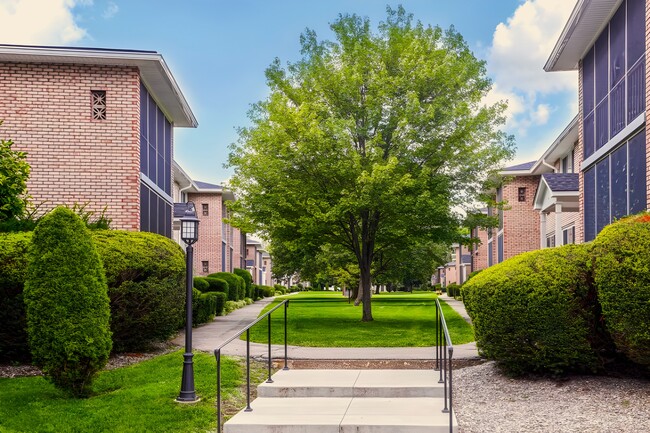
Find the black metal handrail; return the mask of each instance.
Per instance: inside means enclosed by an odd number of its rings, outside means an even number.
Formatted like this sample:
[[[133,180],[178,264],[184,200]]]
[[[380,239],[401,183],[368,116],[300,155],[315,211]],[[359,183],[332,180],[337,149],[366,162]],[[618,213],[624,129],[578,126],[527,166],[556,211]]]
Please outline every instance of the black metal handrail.
[[[259,317],[254,321],[220,345],[214,352],[217,364],[217,432],[221,433],[221,420],[222,416],[221,409],[221,349],[228,344],[238,338],[246,331],[246,361],[247,383],[247,405],[245,411],[252,411],[250,404],[250,329],[266,317],[268,317],[268,376],[267,383],[273,383],[271,378],[272,372],[271,339],[271,314],[280,307],[284,305],[284,366],[283,370],[288,370],[287,329],[287,311],[289,303],[287,298]]]
[[[449,432],[453,433],[453,404],[452,381],[452,368],[453,346],[439,300],[436,297],[436,369],[440,371],[440,378],[438,383],[444,383],[444,404],[443,413],[449,413]]]

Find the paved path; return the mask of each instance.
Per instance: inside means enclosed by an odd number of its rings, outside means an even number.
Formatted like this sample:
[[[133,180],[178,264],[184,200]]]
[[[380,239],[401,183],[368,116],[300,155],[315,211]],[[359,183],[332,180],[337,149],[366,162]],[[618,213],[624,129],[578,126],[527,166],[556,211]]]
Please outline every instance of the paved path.
[[[357,348],[332,348],[288,346],[287,350],[289,359],[298,360],[430,360],[435,357],[435,347],[399,347],[379,348],[375,347]],[[212,322],[193,329],[193,348],[198,350],[211,352],[257,318],[260,313],[274,298],[266,298],[234,311],[226,316],[219,316]],[[454,346],[454,359],[473,359],[479,357],[475,342]],[[246,342],[236,338],[222,349],[222,355],[246,356]],[[250,348],[252,357],[267,359],[268,354],[268,345],[259,343],[251,343]],[[444,295],[442,299],[467,320],[471,323],[462,303]],[[272,358],[284,358],[284,345],[272,345]],[[180,346],[184,346],[184,333],[180,333],[172,342]]]

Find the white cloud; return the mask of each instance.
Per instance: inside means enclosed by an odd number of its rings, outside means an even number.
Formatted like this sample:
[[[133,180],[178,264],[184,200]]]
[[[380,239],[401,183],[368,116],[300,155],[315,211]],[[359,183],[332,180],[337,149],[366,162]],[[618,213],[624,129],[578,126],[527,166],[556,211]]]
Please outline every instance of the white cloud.
[[[69,44],[80,40],[87,36],[87,31],[77,25],[72,9],[77,5],[92,6],[92,0],[0,0],[0,21],[2,25],[2,32],[0,36],[0,43],[9,44],[46,45]]]
[[[516,131],[524,137],[530,127],[543,125],[547,123],[551,114],[557,107],[540,101],[541,97],[566,92],[572,92],[577,100],[577,87],[578,81],[576,72],[545,72],[543,68],[574,6],[574,2],[565,0],[525,0],[505,23],[500,23],[495,29],[492,44],[488,51],[488,71],[494,80],[493,98],[497,95],[509,100],[510,104],[515,105],[506,112],[508,120],[506,127],[510,130]]]
[[[102,15],[104,19],[109,19],[113,17],[119,12],[119,8],[117,4],[111,1],[110,1],[106,7]]]

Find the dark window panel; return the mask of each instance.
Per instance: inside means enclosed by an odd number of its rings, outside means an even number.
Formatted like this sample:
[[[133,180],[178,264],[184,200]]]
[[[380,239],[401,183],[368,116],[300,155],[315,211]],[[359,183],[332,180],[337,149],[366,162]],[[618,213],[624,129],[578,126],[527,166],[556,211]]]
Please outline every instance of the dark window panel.
[[[161,155],[157,154],[156,156],[157,164],[157,176],[155,182],[158,187],[164,190],[166,173],[165,172],[165,164],[163,159]]]
[[[148,176],[148,145],[146,139],[141,134],[140,139],[140,168],[141,172]]]
[[[628,84],[628,97],[627,108],[628,114],[627,119],[628,123],[630,122],[642,113],[645,109],[645,61],[641,60],[629,71],[627,80]]]
[[[504,258],[504,254],[503,247],[504,249],[503,240],[503,235],[499,235],[498,238],[498,247],[497,245],[498,251],[498,263],[499,263],[503,262]]]
[[[597,106],[603,99],[607,95],[609,88],[608,73],[609,69],[608,52],[608,28],[605,28],[597,40],[595,46],[595,86],[596,96],[595,100]]]
[[[493,244],[492,242],[488,242],[488,267],[492,266],[493,264]]]
[[[593,240],[596,234],[595,227],[595,211],[596,213],[595,204],[595,168],[592,167],[584,172],[584,241],[587,242]]]
[[[223,241],[222,243],[222,251],[221,249],[222,255],[222,267],[221,271],[224,272],[226,272],[226,245]]]
[[[596,232],[599,233],[604,227],[610,223],[610,199],[609,158],[605,158],[605,159],[596,164]]]
[[[585,117],[593,111],[595,105],[594,104],[594,52],[595,50],[593,46],[592,48],[583,60],[583,116]]]
[[[140,184],[140,230],[145,232],[149,231],[149,190],[144,184]]]
[[[608,125],[609,121],[608,117],[608,102],[606,97],[596,108],[596,120],[595,124],[596,128],[596,135],[595,148],[598,149],[605,145],[609,139],[609,130]]]
[[[157,113],[157,141],[156,143],[157,151],[163,158],[165,154],[164,144],[165,146],[164,131],[164,126],[165,118],[162,112],[158,108]]]
[[[628,144],[629,148],[629,214],[634,214],[646,209],[646,131],[644,130],[631,139]]]
[[[142,83],[140,83],[140,134],[146,138],[147,136],[147,117],[148,99],[149,95],[146,89]]]
[[[627,46],[628,68],[632,67],[637,60],[641,58],[645,51],[645,0],[627,0]]]
[[[155,148],[150,144],[148,147],[149,151],[148,166],[148,171],[146,175],[155,183],[156,181],[156,155]]]
[[[172,138],[173,130],[172,126],[170,122],[166,120],[165,123],[165,157],[166,161],[171,162],[172,158]]]
[[[627,200],[627,143],[612,153],[611,158],[611,214],[612,220],[626,216],[628,211]]]
[[[625,77],[612,91],[610,98],[610,129],[611,127],[610,138],[614,137],[618,133],[623,130],[626,125],[625,104]]]
[[[584,158],[586,159],[594,153],[595,149],[595,137],[594,112],[584,119],[583,131],[584,137]]]
[[[171,175],[172,171],[170,161],[166,159],[165,164],[165,182],[163,190],[168,194],[171,196],[172,191],[171,186]]]
[[[148,102],[149,106],[148,111],[148,140],[150,145],[155,145],[157,139],[156,136],[156,116],[158,108],[153,98],[149,94]]]
[[[169,238],[173,237],[172,236],[172,207],[169,203],[165,203],[165,236]]]
[[[157,196],[158,206],[157,211],[158,228],[156,232],[158,234],[164,235],[165,231],[165,223],[166,219],[165,216],[166,206],[166,202],[159,196]]]
[[[610,59],[611,87],[614,87],[624,75],[626,71],[625,54],[625,29],[626,13],[625,3],[623,3],[610,21]]]

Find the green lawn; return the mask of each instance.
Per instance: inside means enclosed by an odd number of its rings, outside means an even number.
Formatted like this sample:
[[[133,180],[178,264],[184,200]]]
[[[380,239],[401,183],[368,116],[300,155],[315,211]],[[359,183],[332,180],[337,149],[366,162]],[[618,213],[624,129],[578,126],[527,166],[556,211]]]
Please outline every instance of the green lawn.
[[[94,384],[94,396],[81,400],[70,398],[41,377],[0,379],[0,432],[186,432],[216,431],[216,361],[211,354],[195,352],[194,361],[196,390],[202,401],[195,404],[180,404],[173,401],[179,394],[183,359],[181,350],[170,354],[157,357],[132,366],[101,372]],[[245,400],[238,387],[245,378],[239,361],[231,358],[222,358],[222,390],[226,407],[238,406],[241,410],[245,405]]]
[[[419,347],[435,345],[435,294],[430,292],[405,293],[401,292],[373,295],[372,302],[373,322],[361,322],[361,306],[356,307],[343,297],[341,292],[302,292],[294,295],[280,297],[262,312],[269,309],[282,299],[290,299],[288,315],[288,344],[293,345],[319,347]],[[461,344],[474,341],[473,329],[465,320],[443,302],[443,309],[453,344]],[[277,344],[284,344],[283,312],[281,307],[272,314],[272,343]],[[267,321],[264,320],[251,329],[251,341],[263,343],[267,341]]]

